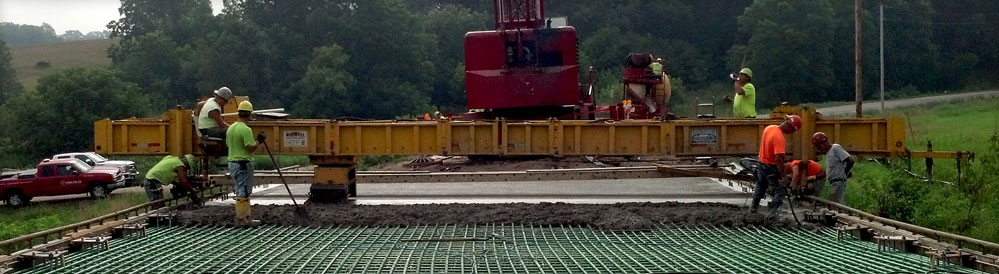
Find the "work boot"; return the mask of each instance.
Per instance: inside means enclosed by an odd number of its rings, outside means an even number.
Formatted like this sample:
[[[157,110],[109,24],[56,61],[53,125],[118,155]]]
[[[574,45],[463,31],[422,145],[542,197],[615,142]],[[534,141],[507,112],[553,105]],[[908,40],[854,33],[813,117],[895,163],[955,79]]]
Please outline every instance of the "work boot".
[[[259,226],[263,223],[259,220],[251,219],[246,219],[237,223],[237,227],[244,228],[250,228]]]
[[[768,218],[775,218],[779,216],[779,208],[771,208],[768,210],[767,217]]]
[[[235,197],[236,203],[235,207],[236,213],[236,225],[239,227],[252,227],[260,225],[260,220],[251,220],[251,208],[249,198],[245,197]]]
[[[752,205],[750,208],[750,212],[753,213],[757,213],[758,211],[758,207],[760,206],[756,205]]]

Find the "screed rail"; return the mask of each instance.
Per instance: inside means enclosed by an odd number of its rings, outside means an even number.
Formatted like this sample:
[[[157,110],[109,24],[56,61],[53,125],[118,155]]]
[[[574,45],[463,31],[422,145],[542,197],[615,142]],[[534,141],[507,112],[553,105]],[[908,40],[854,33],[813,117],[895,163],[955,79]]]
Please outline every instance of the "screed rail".
[[[81,222],[24,235],[10,239],[0,241],[0,252],[11,257],[3,259],[15,259],[21,254],[35,250],[61,249],[75,239],[94,234],[101,234],[113,227],[132,222],[141,221],[143,217],[154,212],[167,211],[178,208],[189,203],[185,197],[180,199],[164,199],[145,203],[138,205]],[[201,190],[198,195],[203,199],[207,200],[227,196],[231,191],[231,186],[226,184],[220,184]],[[6,261],[0,259],[0,264]]]

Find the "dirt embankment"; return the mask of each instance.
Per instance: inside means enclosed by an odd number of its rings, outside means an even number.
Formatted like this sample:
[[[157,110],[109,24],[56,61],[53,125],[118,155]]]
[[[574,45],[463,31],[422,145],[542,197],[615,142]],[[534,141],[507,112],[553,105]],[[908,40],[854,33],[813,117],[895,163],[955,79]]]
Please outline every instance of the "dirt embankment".
[[[484,224],[514,224],[544,226],[550,225],[585,226],[608,230],[637,230],[653,228],[660,224],[674,225],[739,227],[750,226],[780,229],[798,227],[794,221],[783,218],[767,218],[764,214],[748,212],[745,208],[727,204],[711,203],[683,203],[671,202],[665,203],[579,204],[555,203],[528,204],[524,203],[504,204],[439,204],[417,205],[308,205],[310,219],[301,219],[296,217],[293,206],[253,206],[253,217],[271,225],[330,226],[368,226],[375,227],[438,224],[471,225]],[[230,226],[234,224],[234,209],[230,206],[209,206],[181,212],[180,221],[185,225]]]

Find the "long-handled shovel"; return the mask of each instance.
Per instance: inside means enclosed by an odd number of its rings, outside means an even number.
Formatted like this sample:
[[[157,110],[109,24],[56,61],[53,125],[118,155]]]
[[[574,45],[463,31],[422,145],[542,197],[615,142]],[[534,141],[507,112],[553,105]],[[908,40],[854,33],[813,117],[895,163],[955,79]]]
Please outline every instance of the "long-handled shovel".
[[[295,199],[285,179],[281,170],[278,165],[274,156],[271,152],[266,142],[260,142],[262,143],[274,166],[292,201],[295,207],[295,214],[300,218],[309,219],[309,215],[307,209],[299,205]]]

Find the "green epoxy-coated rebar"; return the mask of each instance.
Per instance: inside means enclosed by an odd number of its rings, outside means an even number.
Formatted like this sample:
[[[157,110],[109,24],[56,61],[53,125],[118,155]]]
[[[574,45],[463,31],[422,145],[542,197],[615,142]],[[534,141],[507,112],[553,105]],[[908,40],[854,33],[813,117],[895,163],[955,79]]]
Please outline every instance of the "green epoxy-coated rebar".
[[[261,227],[250,229],[207,227],[186,228],[182,227],[152,228],[145,238],[132,237],[113,240],[108,251],[88,250],[69,254],[63,267],[44,265],[22,271],[28,273],[343,273],[831,273],[886,273],[894,271],[927,272],[929,264],[927,257],[892,251],[878,253],[874,244],[853,239],[836,240],[834,230],[824,229],[819,232],[718,227],[666,227],[645,231],[605,231],[576,227],[529,227],[510,225],[469,226],[421,225],[409,227],[365,228],[361,227],[318,228],[296,227]],[[940,269],[968,273],[980,272],[944,264]]]

